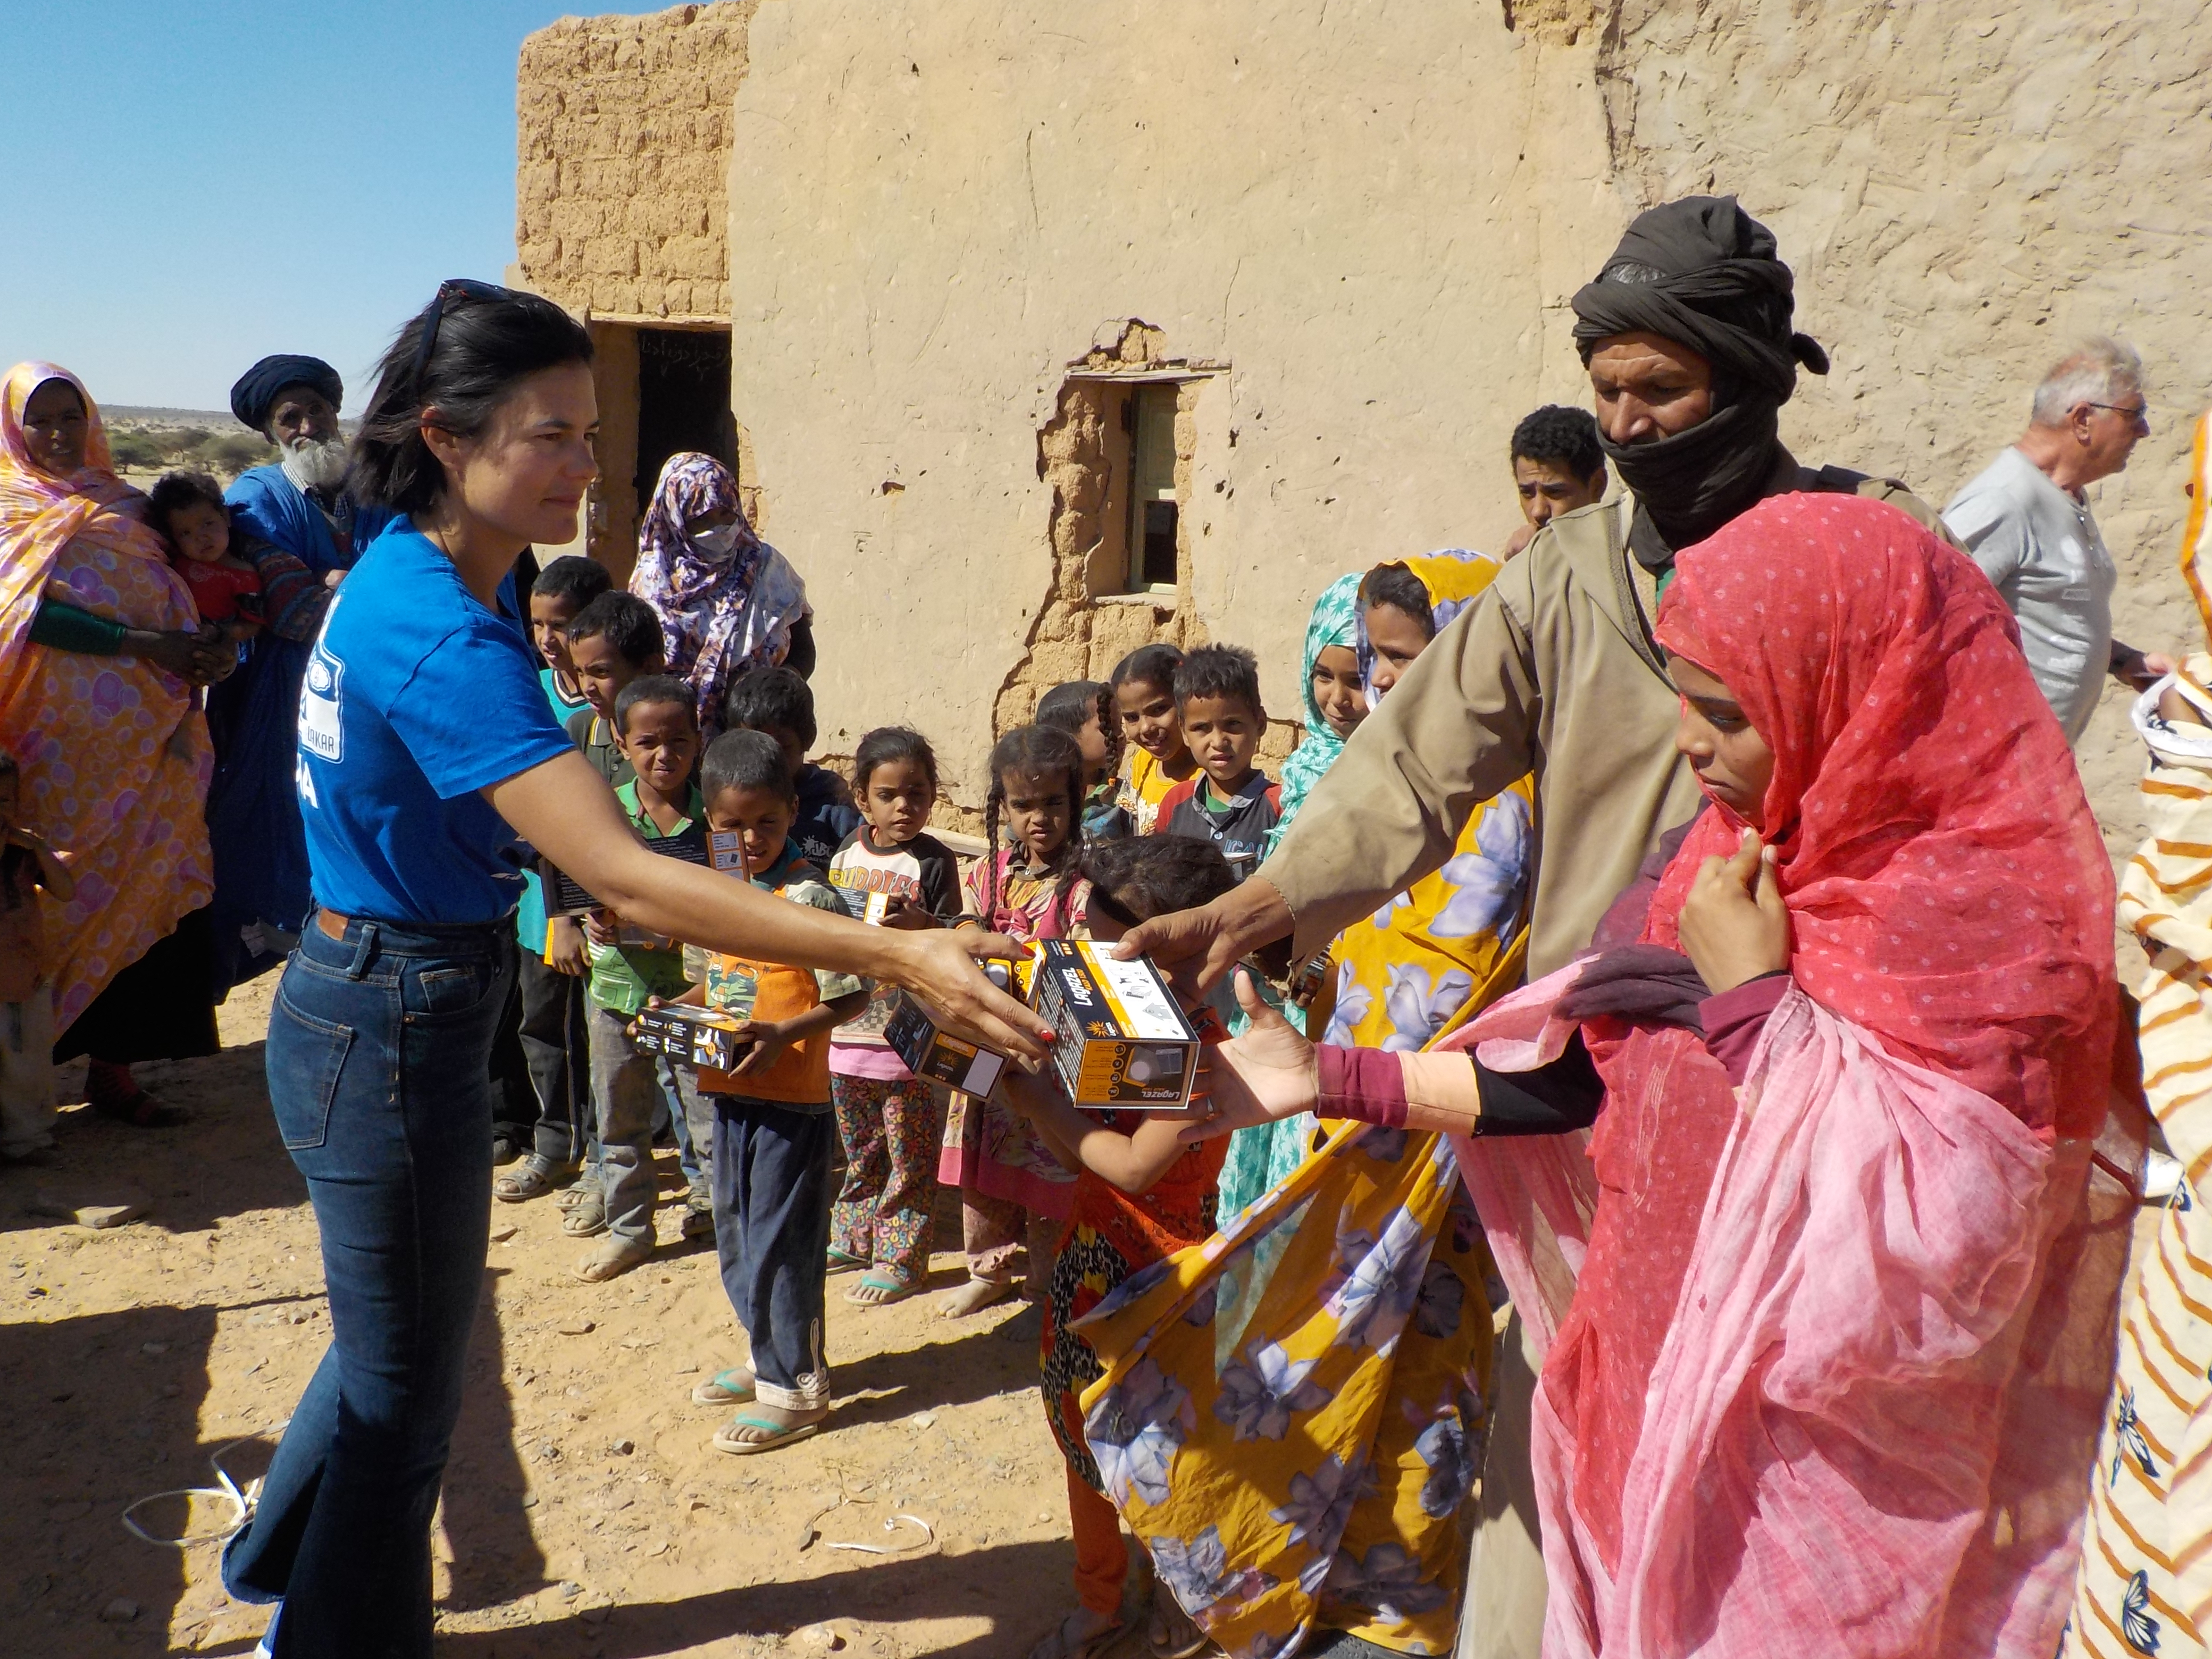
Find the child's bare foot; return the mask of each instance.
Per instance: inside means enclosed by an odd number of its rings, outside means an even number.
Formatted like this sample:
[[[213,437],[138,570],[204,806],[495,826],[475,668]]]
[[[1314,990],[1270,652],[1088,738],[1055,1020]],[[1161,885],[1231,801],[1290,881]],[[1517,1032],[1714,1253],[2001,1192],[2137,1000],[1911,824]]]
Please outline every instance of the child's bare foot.
[[[1122,1625],[1117,1618],[1079,1607],[1029,1651],[1028,1659],[1091,1659],[1122,1632]]]
[[[1014,1286],[1010,1283],[1000,1283],[970,1279],[968,1282],[946,1295],[939,1304],[939,1317],[957,1318],[971,1316],[1003,1300],[1013,1293]]]
[[[806,1438],[818,1433],[830,1411],[826,1404],[802,1409],[776,1407],[757,1400],[714,1433],[711,1443],[714,1449],[732,1455],[753,1455]]]

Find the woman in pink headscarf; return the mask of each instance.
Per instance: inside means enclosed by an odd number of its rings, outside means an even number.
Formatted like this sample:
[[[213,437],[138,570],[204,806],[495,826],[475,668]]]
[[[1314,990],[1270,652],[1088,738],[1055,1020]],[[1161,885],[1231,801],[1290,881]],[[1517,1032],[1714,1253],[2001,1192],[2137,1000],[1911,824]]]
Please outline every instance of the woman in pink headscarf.
[[[1585,1156],[1570,1137],[1489,1134],[1468,1056],[1322,1050],[1311,1056],[1273,1027],[1225,1048],[1218,1066],[1279,1107],[1461,1132],[1462,1164],[1517,1306],[1549,1346],[1534,1409],[1533,1449],[1547,1574],[1547,1657],[2046,1656],[2063,1626],[2106,1379],[2125,1228],[2095,1236],[2091,1144],[2106,1121],[2116,1014],[2111,870],[2063,735],[2032,682],[2005,608],[1971,562],[1892,507],[1852,496],[1799,494],[1766,501],[1680,557],[1656,626],[1684,702],[1678,742],[1710,801],[1650,896],[1631,900],[1629,945],[1585,957],[1492,1008],[1464,1042],[1491,1074],[1593,1066],[1604,1091]]]
[[[76,377],[50,363],[22,362],[0,381],[0,742],[21,768],[21,810],[28,825],[62,851],[76,884],[72,899],[48,908],[46,949],[60,1059],[89,1053],[88,1092],[96,1110],[144,1127],[163,1127],[183,1118],[137,1088],[128,1067],[134,1060],[188,1057],[216,1051],[211,948],[203,910],[211,894],[211,865],[202,810],[212,765],[207,729],[191,693],[236,665],[229,646],[202,634],[192,599],[171,568],[163,543],[143,521],[145,497],[115,477],[100,410]]]
[[[803,580],[779,551],[759,539],[744,516],[735,477],[723,463],[706,454],[684,451],[672,456],[664,466],[640,533],[640,550],[629,590],[652,607],[662,623],[668,672],[688,679],[695,690],[702,734],[709,741],[724,728],[723,702],[729,684],[752,668],[788,663],[804,676],[813,667],[811,612]]]

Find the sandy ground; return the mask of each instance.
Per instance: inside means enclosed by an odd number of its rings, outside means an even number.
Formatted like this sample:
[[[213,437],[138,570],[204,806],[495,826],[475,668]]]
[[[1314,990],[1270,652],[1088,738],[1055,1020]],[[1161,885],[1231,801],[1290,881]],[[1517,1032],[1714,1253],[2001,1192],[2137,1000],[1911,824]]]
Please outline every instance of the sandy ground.
[[[739,1460],[710,1449],[720,1412],[689,1403],[693,1382],[744,1356],[708,1247],[676,1243],[677,1212],[663,1209],[661,1255],[628,1278],[594,1288],[568,1276],[580,1247],[549,1200],[494,1208],[491,1262],[436,1543],[441,1654],[462,1659],[823,1653],[823,1620],[845,1653],[1018,1659],[1073,1601],[1061,1468],[1036,1398],[1036,1315],[1002,1308],[957,1324],[937,1318],[933,1297],[878,1311],[850,1307],[833,1279],[829,1323],[837,1407],[829,1432],[775,1454]],[[266,1619],[221,1588],[216,1542],[173,1550],[142,1542],[120,1524],[125,1504],[164,1488],[211,1485],[210,1455],[246,1436],[224,1461],[241,1480],[256,1474],[330,1334],[312,1212],[268,1113],[260,1049],[273,976],[240,991],[223,1011],[226,1051],[212,1060],[143,1067],[145,1082],[198,1115],[179,1132],[134,1132],[66,1109],[53,1167],[0,1170],[0,1382],[13,1431],[0,1474],[0,1649],[16,1656],[249,1652]],[[149,1206],[143,1220],[100,1231],[36,1212],[41,1206],[135,1197]],[[140,1512],[150,1532],[221,1534],[228,1506],[173,1500]],[[939,1251],[933,1283],[957,1282],[957,1253]],[[957,1200],[940,1214],[939,1243],[957,1243]],[[663,1197],[680,1190],[672,1154],[663,1156]],[[877,1556],[831,1547],[840,1542],[899,1548]]]

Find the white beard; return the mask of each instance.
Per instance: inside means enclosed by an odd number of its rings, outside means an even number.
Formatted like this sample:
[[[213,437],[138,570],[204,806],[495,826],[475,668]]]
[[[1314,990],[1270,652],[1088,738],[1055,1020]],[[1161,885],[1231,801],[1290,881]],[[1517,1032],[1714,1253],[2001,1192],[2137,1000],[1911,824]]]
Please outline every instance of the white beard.
[[[348,463],[348,449],[343,440],[333,439],[326,441],[306,441],[282,450],[281,466],[288,479],[302,490],[335,491],[343,483]]]

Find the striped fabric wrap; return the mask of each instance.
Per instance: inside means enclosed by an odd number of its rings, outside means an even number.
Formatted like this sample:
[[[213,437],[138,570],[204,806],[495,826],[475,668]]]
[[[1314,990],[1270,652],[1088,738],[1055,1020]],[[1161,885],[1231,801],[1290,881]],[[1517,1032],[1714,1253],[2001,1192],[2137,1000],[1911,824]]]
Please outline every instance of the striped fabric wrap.
[[[2153,757],[2141,787],[2151,833],[2122,872],[2117,916],[2137,937],[2150,961],[2140,986],[2140,1043],[2145,1095],[2186,1176],[2147,1236],[2139,1235],[2124,1310],[2118,1375],[2096,1467],[2081,1573],[2063,1653],[2088,1656],[2203,1656],[2212,1624],[2212,656],[2200,654],[2136,702],[2133,718]],[[2160,716],[2160,696],[2170,689],[2199,713],[2205,725]],[[2191,515],[2192,540],[2202,540],[2204,496],[2201,481]],[[2199,427],[2197,476],[2203,479],[2205,432]]]
[[[2208,637],[2212,637],[2212,412],[2206,413],[2197,423],[2192,444],[2188,507],[2179,557],[2181,572],[2205,625]]]

